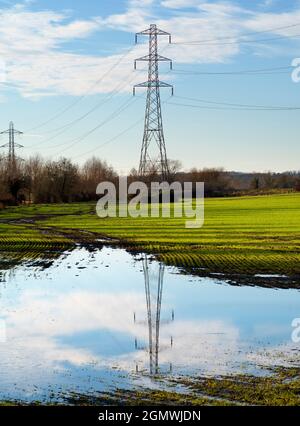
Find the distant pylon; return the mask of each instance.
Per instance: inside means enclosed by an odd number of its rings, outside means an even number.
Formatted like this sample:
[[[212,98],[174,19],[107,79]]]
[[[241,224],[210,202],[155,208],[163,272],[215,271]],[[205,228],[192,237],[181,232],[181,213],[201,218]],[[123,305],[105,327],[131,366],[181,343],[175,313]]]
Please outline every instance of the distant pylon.
[[[11,178],[15,176],[16,168],[16,156],[15,152],[16,148],[20,148],[23,147],[23,146],[15,142],[15,135],[18,134],[22,134],[24,133],[14,128],[14,123],[11,121],[9,124],[9,129],[5,131],[0,132],[0,134],[8,134],[9,136],[9,142],[1,146],[0,148],[4,148],[8,147],[9,150],[8,155],[8,167],[9,177]]]
[[[163,180],[168,180],[169,176],[169,168],[167,156],[163,129],[160,94],[160,87],[170,87],[173,95],[173,86],[159,80],[159,71],[158,62],[163,61],[170,62],[170,67],[172,70],[172,61],[169,59],[158,54],[158,35],[169,35],[169,43],[171,43],[171,35],[168,33],[157,28],[156,24],[151,24],[150,28],[136,34],[136,44],[139,35],[145,35],[149,36],[149,54],[140,58],[136,59],[134,65],[136,70],[136,61],[144,61],[148,62],[148,81],[135,85],[133,91],[134,95],[137,87],[147,87],[147,94],[144,133],[140,157],[139,172],[139,176],[146,176],[154,170],[158,170]],[[156,142],[158,149],[158,159],[153,158],[149,151],[150,142]]]

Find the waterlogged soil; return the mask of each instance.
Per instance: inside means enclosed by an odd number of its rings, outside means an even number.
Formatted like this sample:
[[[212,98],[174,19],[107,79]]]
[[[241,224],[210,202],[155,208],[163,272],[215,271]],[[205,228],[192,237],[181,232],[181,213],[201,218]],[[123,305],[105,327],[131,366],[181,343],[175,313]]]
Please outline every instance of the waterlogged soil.
[[[41,233],[42,236],[63,237],[66,241],[58,248],[55,242],[51,248],[51,242],[47,250],[41,252],[41,248],[34,248],[34,254],[29,243],[26,249],[21,250],[17,246],[14,254],[5,259],[5,253],[9,250],[13,250],[12,246],[0,245],[0,253],[2,253],[2,258],[0,258],[0,268],[13,266],[18,263],[22,263],[26,265],[25,261],[34,257],[45,258],[45,264],[49,264],[47,258],[59,257],[66,248],[72,250],[77,247],[83,247],[91,251],[101,248],[104,246],[124,249],[133,255],[139,255],[142,251],[160,262],[162,255],[146,249],[133,242],[130,243],[121,239],[111,238],[95,232],[77,229],[67,229],[45,226],[43,225],[43,221],[53,217],[65,216],[65,214],[42,214],[34,215],[28,218],[0,219],[0,223],[32,226]],[[184,266],[178,268],[182,274],[191,275],[207,278],[220,278],[232,285],[253,286],[257,286],[269,288],[287,289],[289,288],[300,289],[300,275],[292,274],[260,274],[217,272],[204,267],[188,267]]]
[[[256,278],[271,285],[262,287],[247,277],[237,285],[222,275],[201,276],[159,263],[154,257],[141,253],[130,253],[124,249],[105,246],[98,240],[99,247],[78,245],[74,250],[23,257],[16,254],[1,254],[0,267],[0,400],[15,404],[123,404],[132,405],[150,403],[161,405],[166,403],[191,405],[196,404],[220,405],[235,404],[299,405],[299,384],[300,344],[297,340],[297,330],[291,326],[294,319],[300,317],[300,301],[298,289],[276,287],[276,280],[284,277],[260,276]]]

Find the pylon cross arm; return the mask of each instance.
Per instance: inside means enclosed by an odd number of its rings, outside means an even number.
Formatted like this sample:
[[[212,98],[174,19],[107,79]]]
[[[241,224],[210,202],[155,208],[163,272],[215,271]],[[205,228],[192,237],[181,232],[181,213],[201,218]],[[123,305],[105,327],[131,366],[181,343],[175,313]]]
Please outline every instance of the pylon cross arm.
[[[156,26],[154,30],[155,34],[160,35],[166,35],[170,36],[171,34],[167,32],[157,28]],[[149,28],[140,32],[136,33],[136,35],[147,35],[152,34],[153,31],[152,28]]]
[[[135,61],[152,61],[153,59],[152,55],[146,55],[136,59]],[[172,60],[168,58],[161,55],[156,55],[155,58],[156,61],[165,61],[172,62]]]
[[[161,30],[156,27],[156,25],[152,25],[151,27],[143,31],[136,33],[135,38],[136,44],[138,36],[148,35],[152,35],[155,34],[156,36],[165,35],[169,37],[169,43],[171,43],[171,34],[165,31]]]
[[[149,54],[142,57],[138,58],[134,61],[134,69],[136,69],[136,67],[137,61],[152,62],[154,61],[152,60],[159,62],[169,62],[170,64],[170,68],[172,71],[172,60],[163,56],[157,54],[153,60],[153,56]]]
[[[144,82],[134,85],[134,87],[170,87],[172,88],[173,86],[167,83],[161,81],[157,81],[153,80],[154,81],[148,81]]]
[[[174,93],[174,89],[173,86],[167,83],[159,81],[155,81],[155,80],[153,81],[148,81],[134,85],[133,89],[133,93],[135,96],[135,89],[140,87],[143,88],[157,88],[161,87],[166,88],[168,87],[171,88],[172,92],[172,97]]]
[[[22,134],[24,133],[18,130],[15,129],[12,131],[16,134]],[[9,129],[5,131],[1,131],[0,134],[6,134],[10,133],[10,130]]]

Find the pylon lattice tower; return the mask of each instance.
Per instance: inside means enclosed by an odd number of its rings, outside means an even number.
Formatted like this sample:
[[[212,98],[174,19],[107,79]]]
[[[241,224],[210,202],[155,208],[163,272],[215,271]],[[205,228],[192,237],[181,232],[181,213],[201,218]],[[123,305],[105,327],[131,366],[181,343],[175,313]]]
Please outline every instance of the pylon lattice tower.
[[[135,60],[135,70],[137,61],[144,61],[148,62],[148,81],[135,85],[133,91],[135,95],[135,89],[139,87],[147,87],[147,96],[145,118],[144,133],[140,157],[139,172],[139,176],[146,176],[155,171],[159,171],[163,180],[168,180],[169,176],[169,168],[163,128],[160,93],[160,87],[171,87],[173,96],[173,86],[159,80],[159,62],[169,62],[172,70],[172,60],[158,54],[158,36],[163,35],[169,36],[169,43],[171,43],[171,35],[168,33],[157,28],[156,24],[151,24],[150,28],[136,34],[136,44],[140,35],[145,35],[149,36],[149,51],[148,55],[139,58]],[[153,158],[149,150],[150,142],[156,142],[159,152],[158,159]]]
[[[16,170],[16,156],[15,152],[16,148],[22,148],[23,146],[15,142],[15,135],[17,134],[19,135],[24,133],[14,128],[14,123],[11,121],[9,124],[9,129],[4,131],[0,132],[0,134],[8,134],[9,136],[9,142],[1,146],[0,148],[7,148],[7,146],[9,150],[8,155],[8,169],[9,177],[12,178],[15,176]]]

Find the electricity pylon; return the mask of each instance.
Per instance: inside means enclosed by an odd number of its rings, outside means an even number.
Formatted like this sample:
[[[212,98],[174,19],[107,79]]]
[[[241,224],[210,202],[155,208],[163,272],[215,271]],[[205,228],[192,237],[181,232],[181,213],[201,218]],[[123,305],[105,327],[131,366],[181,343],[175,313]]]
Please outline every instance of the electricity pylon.
[[[15,142],[15,135],[17,134],[19,135],[24,133],[20,131],[15,129],[12,120],[9,124],[9,129],[5,131],[0,132],[0,134],[8,134],[9,136],[9,142],[1,146],[0,147],[0,148],[4,148],[8,147],[9,150],[8,155],[8,168],[9,178],[13,178],[15,177],[16,169],[16,156],[15,152],[16,148],[22,148],[23,146]]]
[[[162,323],[166,324],[170,322],[169,320],[161,320],[161,309],[163,289],[163,281],[165,268],[163,264],[159,264],[158,274],[150,270],[146,254],[142,261],[143,263],[143,269],[145,289],[147,312],[148,340],[148,347],[138,347],[137,339],[135,339],[135,349],[148,349],[149,357],[149,369],[150,375],[155,375],[159,374],[159,353],[161,348],[160,341],[160,328]],[[173,345],[173,337],[171,337],[170,344],[171,348]],[[172,321],[174,321],[174,311],[172,311]],[[134,322],[137,322],[135,312],[134,314]],[[172,369],[172,364],[170,364],[170,372]]]
[[[145,35],[149,36],[149,51],[148,55],[135,59],[134,65],[136,70],[136,61],[144,61],[148,62],[148,81],[135,85],[132,92],[135,94],[135,89],[139,87],[147,87],[147,96],[145,118],[144,133],[140,157],[139,172],[139,176],[146,176],[150,174],[154,171],[159,171],[163,180],[168,180],[169,176],[169,168],[166,150],[163,127],[160,94],[160,87],[171,87],[173,96],[173,86],[159,80],[159,70],[158,63],[162,61],[170,63],[170,67],[172,70],[172,61],[169,59],[158,54],[158,36],[163,35],[169,36],[169,43],[171,43],[171,35],[168,33],[157,28],[156,24],[151,24],[150,28],[136,34],[135,42],[137,43],[139,35]],[[149,151],[149,147],[152,141],[158,146],[158,158],[153,158]]]

